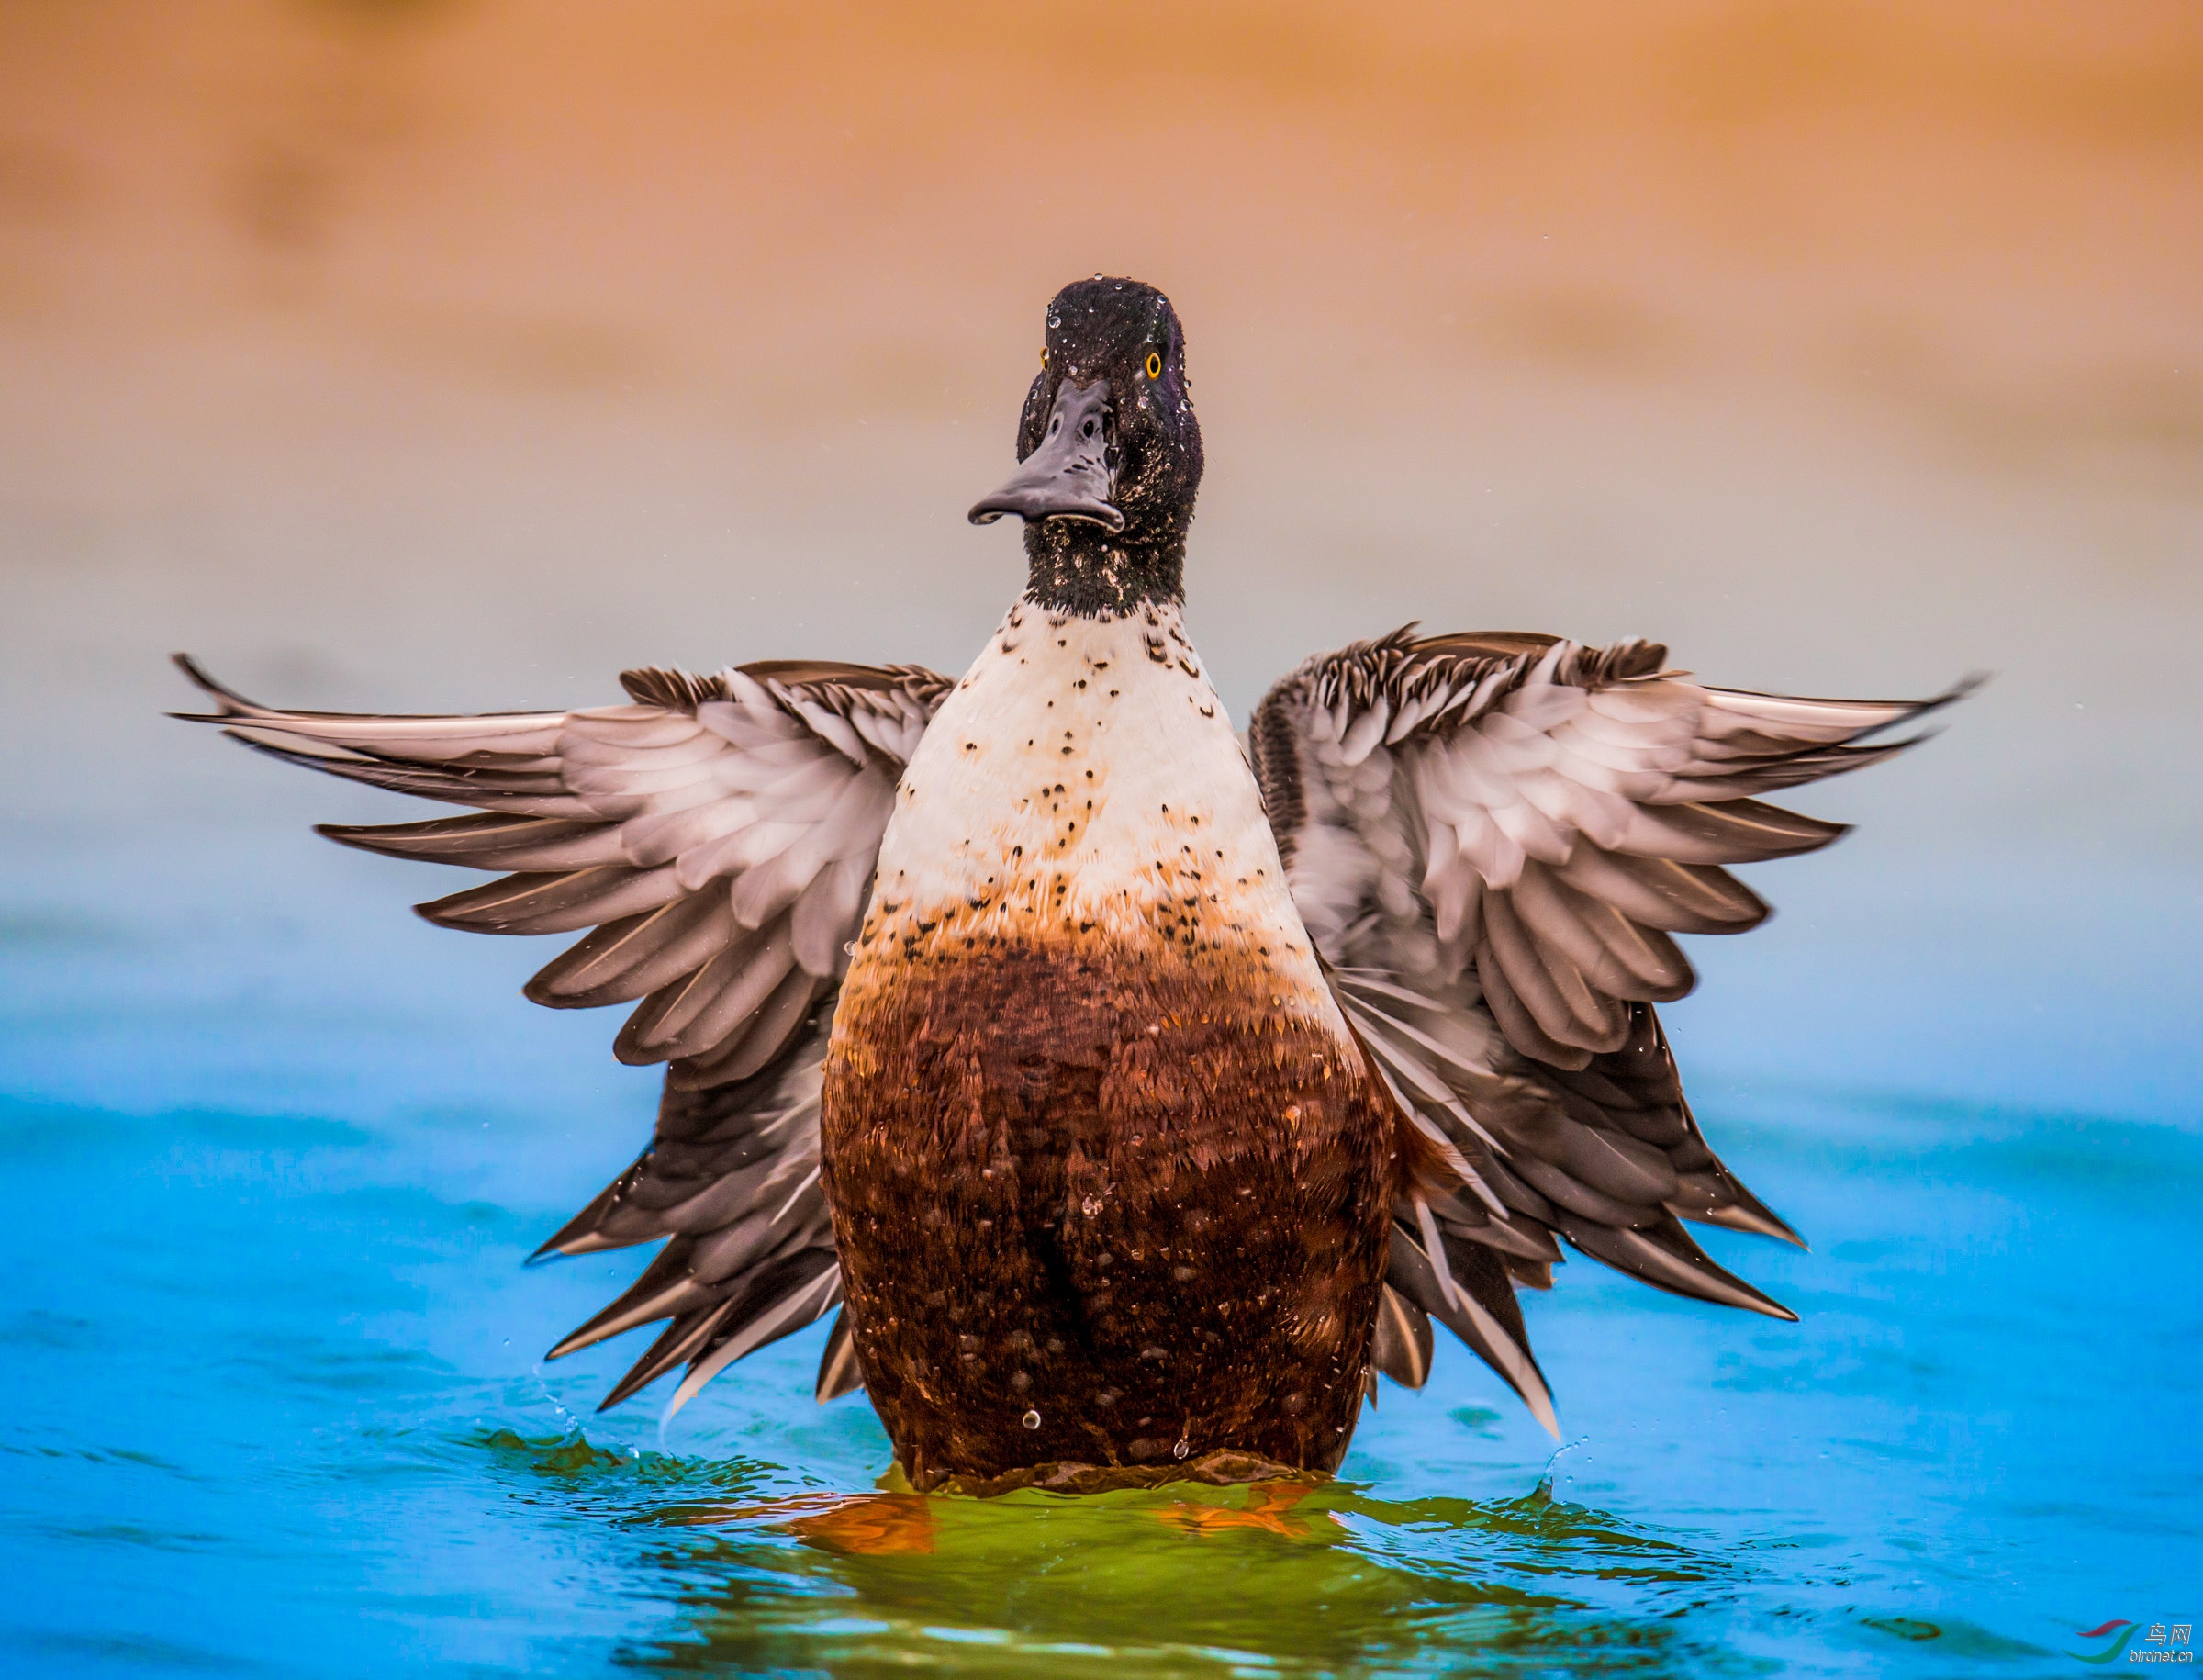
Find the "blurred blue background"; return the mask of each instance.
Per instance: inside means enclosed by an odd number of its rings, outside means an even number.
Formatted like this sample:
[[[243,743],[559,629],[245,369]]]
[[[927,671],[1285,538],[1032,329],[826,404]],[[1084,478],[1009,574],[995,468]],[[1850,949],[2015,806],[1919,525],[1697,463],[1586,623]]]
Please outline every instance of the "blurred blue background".
[[[2196,1239],[2202,1170],[2203,318],[2203,28],[2186,6],[1495,7],[948,8],[921,22],[887,9],[100,0],[0,6],[0,672],[8,801],[0,843],[0,1159],[14,1193],[0,1329],[16,1395],[0,1422],[0,1636],[28,1672],[1100,1669],[1174,1672],[2072,1672],[2078,1629],[2188,1619],[2203,1600]],[[192,698],[162,657],[184,646],[250,694],[285,705],[421,711],[606,703],[622,666],[811,655],[964,666],[1023,578],[1014,539],[961,518],[1005,463],[1047,295],[1097,268],[1161,284],[1184,314],[1211,460],[1189,574],[1191,624],[1236,713],[1308,651],[1401,623],[1658,637],[1709,681],[1806,693],[1915,694],[1995,671],[1932,745],[1796,802],[1861,827],[1833,851],[1753,872],[1779,916],[1748,939],[1694,941],[1704,985],[1668,1019],[1713,1141],[1816,1250],[1722,1240],[1720,1256],[1805,1314],[1786,1327],[1665,1300],[1575,1262],[1527,1311],[1572,1443],[1561,1456],[1467,1358],[1367,1420],[1338,1490],[1282,1516],[1157,1496],[1115,1506],[853,1507],[888,1460],[861,1401],[811,1407],[817,1331],[722,1378],[660,1439],[650,1401],[587,1418],[621,1351],[534,1362],[638,1258],[516,1268],[646,1137],[655,1078],[611,1064],[609,1020],[531,1010],[516,994],[542,951],[433,931],[403,913],[443,877],[314,841],[309,822],[401,820],[406,804],[288,773],[160,717]]]

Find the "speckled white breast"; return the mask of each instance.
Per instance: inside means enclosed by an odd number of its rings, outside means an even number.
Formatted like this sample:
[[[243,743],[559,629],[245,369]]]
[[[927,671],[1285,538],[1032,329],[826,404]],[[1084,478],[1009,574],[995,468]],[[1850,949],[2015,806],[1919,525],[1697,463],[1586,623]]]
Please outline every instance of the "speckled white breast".
[[[904,775],[885,835],[858,958],[883,935],[895,943],[971,942],[1005,935],[1025,940],[1096,939],[1119,950],[1146,943],[1255,954],[1275,973],[1290,1006],[1338,1015],[1292,901],[1255,780],[1217,696],[1173,609],[1156,607],[1108,621],[1050,613],[1028,601],[1012,609],[993,639],[935,715]]]

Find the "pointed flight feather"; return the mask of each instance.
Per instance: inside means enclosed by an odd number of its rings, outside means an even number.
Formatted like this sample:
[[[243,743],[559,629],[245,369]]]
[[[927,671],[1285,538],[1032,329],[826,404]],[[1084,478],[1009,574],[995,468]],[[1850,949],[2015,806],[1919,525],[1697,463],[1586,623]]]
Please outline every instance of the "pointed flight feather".
[[[1613,853],[1581,844],[1555,872],[1571,886],[1610,904],[1639,924],[1662,931],[1712,934],[1743,932],[1767,919],[1770,908],[1758,896],[1718,868],[1691,866],[1675,861]]]
[[[665,1416],[669,1420],[721,1370],[759,1348],[803,1327],[840,1303],[842,1289],[840,1272],[831,1249],[794,1258],[773,1277],[760,1280],[758,1288],[719,1327],[708,1350],[698,1356],[668,1405]]]
[[[1474,1249],[1477,1288],[1453,1290],[1458,1310],[1449,1301],[1431,1258],[1407,1227],[1394,1223],[1388,1285],[1428,1316],[1443,1323],[1513,1388],[1556,1440],[1560,1435],[1549,1388],[1529,1349],[1504,1271],[1489,1249]]]
[[[609,1411],[695,1354],[724,1323],[738,1305],[735,1299],[728,1297],[676,1317],[597,1405],[598,1413]]]
[[[838,1314],[823,1350],[814,1387],[814,1401],[822,1406],[863,1387],[863,1378],[855,1346],[848,1312],[845,1306]]]
[[[1427,1383],[1435,1347],[1428,1316],[1388,1283],[1381,1288],[1375,1325],[1372,1332],[1370,1361],[1375,1369],[1407,1389],[1419,1390]]]
[[[624,861],[618,828],[601,823],[491,812],[412,823],[372,826],[317,825],[315,832],[341,845],[392,857],[501,871],[563,870]]]
[[[637,1326],[677,1314],[702,1300],[707,1293],[689,1273],[688,1260],[691,1246],[688,1239],[676,1238],[652,1260],[636,1281],[616,1299],[555,1344],[544,1356],[547,1361],[559,1359]]]
[[[607,865],[566,873],[520,872],[417,906],[417,913],[436,924],[472,932],[537,934],[571,932],[649,911],[672,902],[681,892],[671,868],[641,870],[623,865]]]
[[[1673,1294],[1749,1310],[1795,1323],[1797,1316],[1747,1282],[1722,1269],[1699,1249],[1672,1215],[1654,1226],[1642,1229],[1618,1228],[1562,1213],[1557,1225],[1561,1235],[1579,1249],[1654,1286]]]
[[[654,910],[605,924],[533,976],[522,991],[531,1002],[562,1008],[594,1007],[635,1000],[701,967],[727,945],[733,934],[733,917],[723,894],[698,892]]]

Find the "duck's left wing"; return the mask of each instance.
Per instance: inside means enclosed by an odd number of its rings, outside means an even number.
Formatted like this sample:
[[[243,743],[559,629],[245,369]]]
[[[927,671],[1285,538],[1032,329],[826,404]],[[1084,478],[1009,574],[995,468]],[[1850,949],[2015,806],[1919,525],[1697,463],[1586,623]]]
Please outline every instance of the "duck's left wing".
[[[920,667],[785,662],[753,664],[701,678],[652,668],[621,675],[632,704],[577,711],[469,716],[375,716],[277,710],[244,699],[180,655],[177,663],[216,702],[204,721],[274,756],[361,782],[477,809],[475,814],[389,826],[322,828],[339,842],[397,857],[503,871],[501,878],[418,907],[429,921],[475,932],[587,935],[533,977],[525,994],[554,1008],[636,1004],[613,1047],[623,1062],[669,1064],[655,1137],[642,1158],[545,1246],[544,1253],[577,1253],[670,1238],[634,1287],[553,1350],[554,1358],[648,1321],[673,1323],[613,1392],[609,1405],[685,1360],[691,1368],[676,1404],[728,1362],[833,1308],[840,1277],[818,1181],[820,1070],[848,944],[857,932],[898,778],[951,681]],[[822,1396],[852,1380],[833,1361],[821,1377]]]
[[[1542,635],[1495,633],[1416,638],[1413,627],[1311,660],[1271,689],[1252,718],[1248,745],[1295,899],[1348,1016],[1425,1153],[1443,1156],[1461,1183],[1454,1193],[1410,1193],[1398,1211],[1392,1289],[1376,1340],[1381,1367],[1412,1383],[1428,1366],[1421,1311],[1455,1327],[1553,1428],[1549,1397],[1527,1347],[1511,1283],[1546,1284],[1556,1237],[1660,1288],[1790,1318],[1786,1310],[1713,1263],[1682,1228],[1685,1218],[1797,1239],[1712,1156],[1693,1119],[1652,1005],[1687,993],[1694,978],[1673,934],[1740,932],[1765,919],[1767,905],[1721,867],[1816,849],[1843,828],[1763,804],[1756,796],[1879,762],[1913,743],[1876,737],[1966,691],[1917,702],[1806,700],[1708,688],[1664,667],[1665,648],[1638,641],[1596,649]]]

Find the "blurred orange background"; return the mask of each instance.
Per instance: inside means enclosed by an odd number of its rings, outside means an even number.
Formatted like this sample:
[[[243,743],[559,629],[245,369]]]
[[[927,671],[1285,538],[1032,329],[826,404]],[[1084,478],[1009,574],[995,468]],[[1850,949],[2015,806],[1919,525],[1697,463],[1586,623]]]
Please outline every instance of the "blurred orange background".
[[[1769,4],[876,7],[405,0],[0,5],[0,677],[11,714],[22,897],[53,857],[160,824],[174,897],[234,892],[245,859],[302,846],[263,767],[212,762],[151,714],[185,698],[158,656],[187,644],[247,690],[283,703],[400,710],[604,703],[622,665],[809,655],[963,666],[1023,580],[1015,538],[961,517],[1004,470],[1048,295],[1095,270],[1159,284],[1183,314],[1211,462],[1189,570],[1190,618],[1236,713],[1306,652],[1401,622],[1658,637],[1713,681],[1807,692],[1926,693],[1973,667],[2002,673],[1935,747],[1804,802],[1870,823],[1828,904],[1936,901],[1923,856],[1979,901],[1948,935],[2150,996],[2061,1057],[2176,1050],[2195,989],[2142,985],[2179,948],[2126,943],[2197,912],[2203,811],[2195,743],[2203,600],[2203,8],[2174,4]],[[1924,955],[1909,999],[1987,984],[1989,963],[1937,971]],[[1810,963],[1810,936],[1776,927],[1762,961]],[[184,868],[195,834],[233,861]],[[1979,1041],[1985,1060],[2017,1044],[2009,1021]]]

